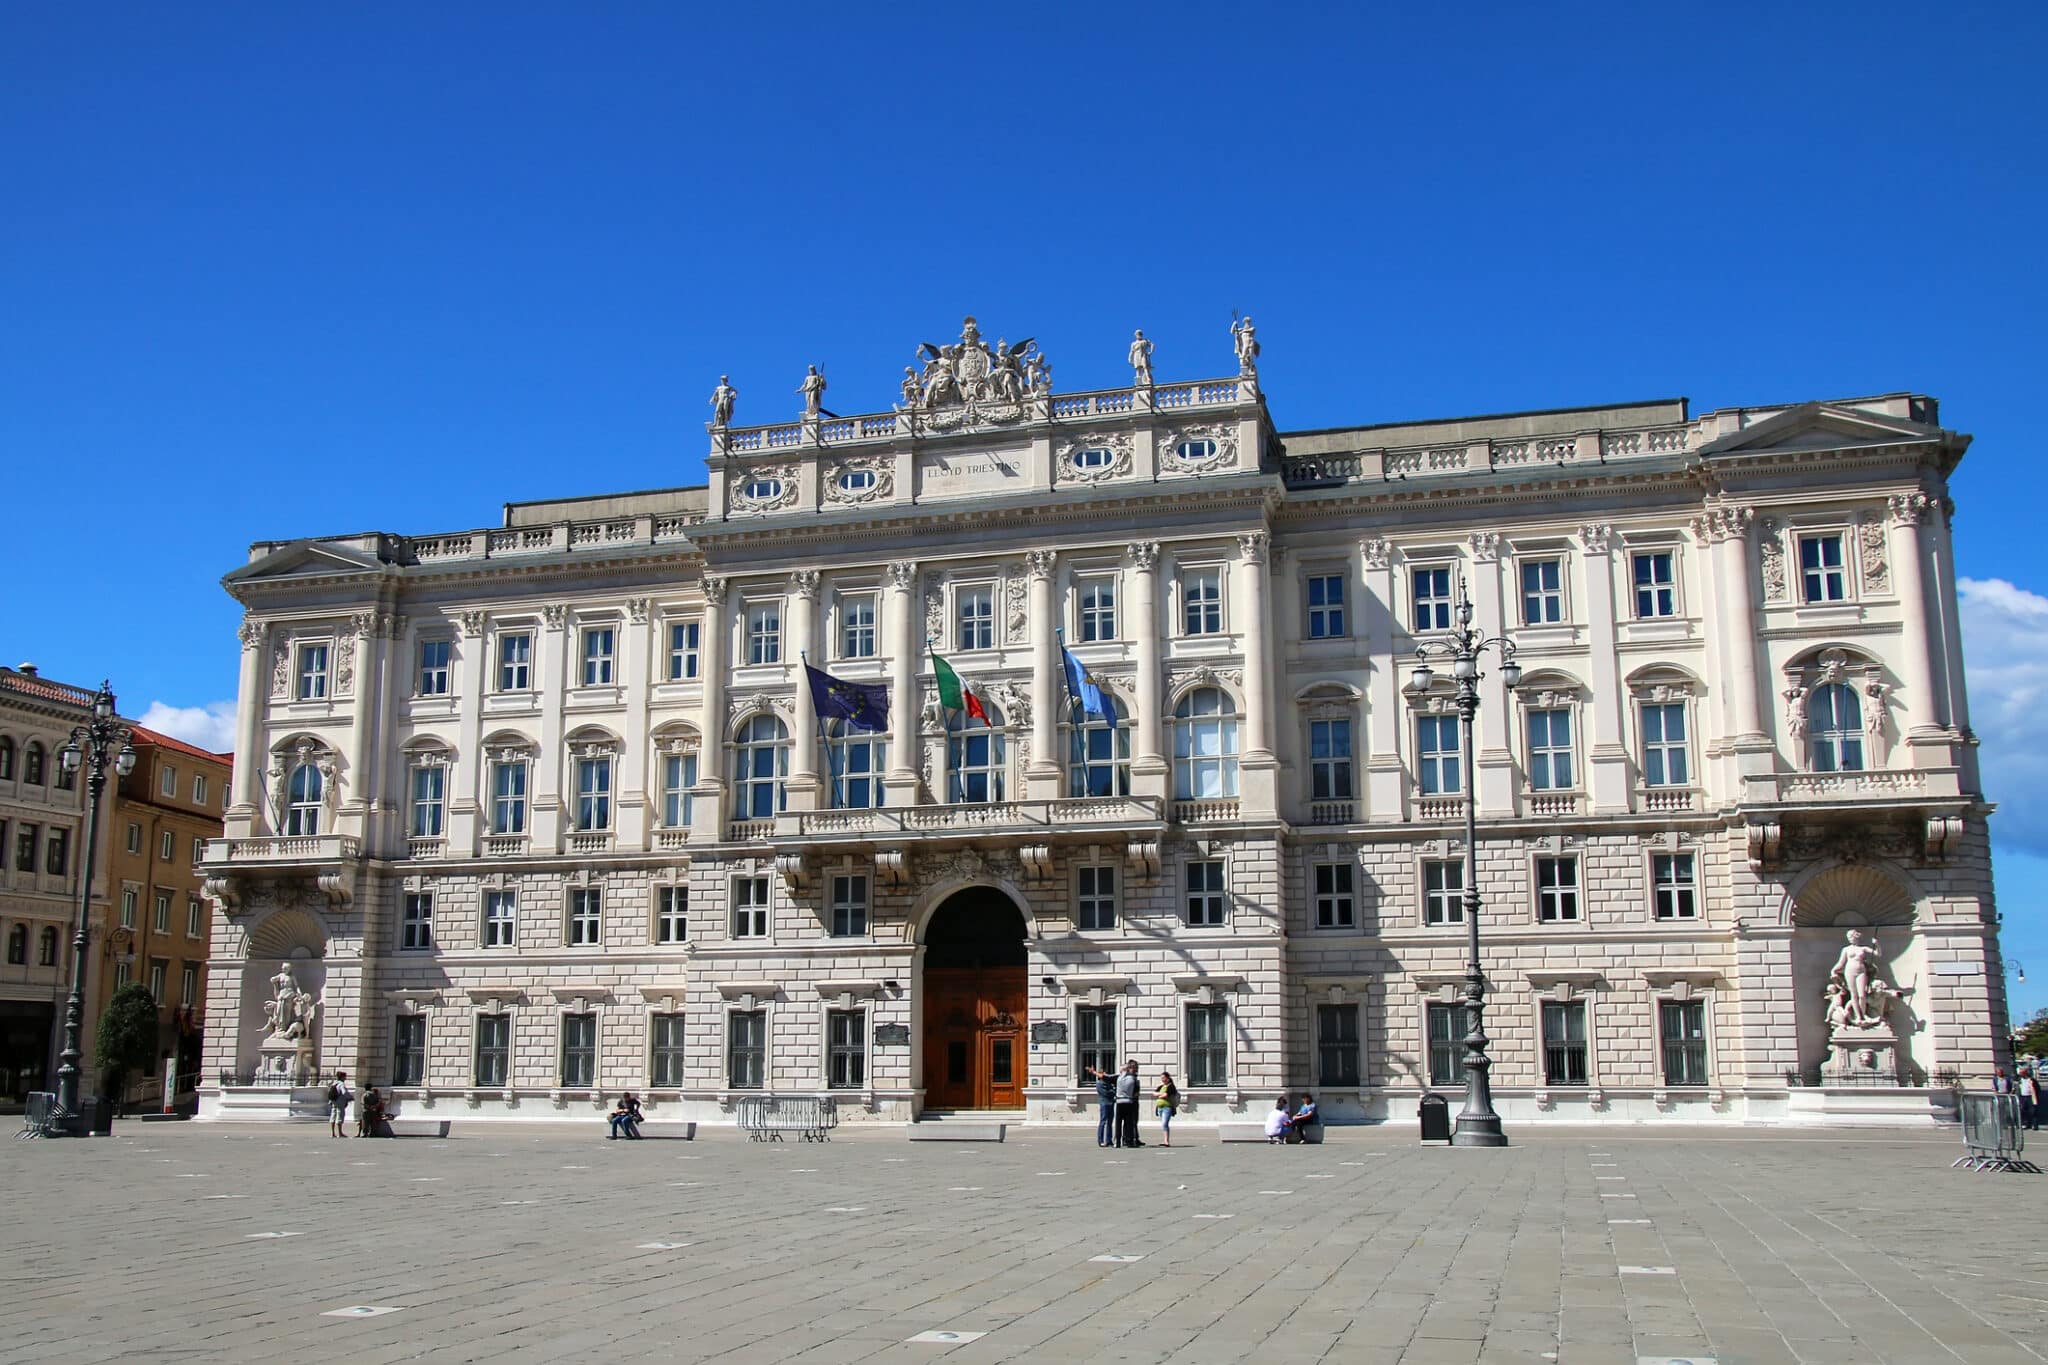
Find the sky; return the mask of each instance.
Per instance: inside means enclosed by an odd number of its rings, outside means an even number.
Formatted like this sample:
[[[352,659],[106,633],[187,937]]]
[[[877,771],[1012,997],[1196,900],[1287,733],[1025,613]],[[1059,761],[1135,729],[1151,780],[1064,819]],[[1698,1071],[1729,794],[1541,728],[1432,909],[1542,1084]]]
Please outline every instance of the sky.
[[[0,548],[0,656],[73,682],[112,677],[125,709],[201,743],[229,744],[239,610],[217,584],[257,540],[374,529],[420,532],[494,525],[502,501],[700,482],[709,390],[729,372],[743,423],[793,417],[806,364],[821,366],[837,411],[884,410],[918,341],[951,339],[968,312],[993,336],[1037,336],[1066,390],[1122,383],[1131,328],[1155,338],[1161,380],[1225,373],[1232,309],[1257,317],[1270,409],[1287,429],[1687,395],[1696,409],[1911,390],[1939,397],[1943,423],[1977,438],[1953,485],[1975,722],[1983,738],[2008,955],[2038,970],[2014,991],[2022,1013],[2048,1006],[2048,824],[2033,798],[2048,768],[2021,727],[2048,694],[2048,578],[2034,552],[2045,479],[2025,431],[2043,370],[2044,103],[2036,64],[2048,27],[2040,6],[1100,6],[357,5],[320,8],[210,4],[0,7],[0,493],[15,513]]]

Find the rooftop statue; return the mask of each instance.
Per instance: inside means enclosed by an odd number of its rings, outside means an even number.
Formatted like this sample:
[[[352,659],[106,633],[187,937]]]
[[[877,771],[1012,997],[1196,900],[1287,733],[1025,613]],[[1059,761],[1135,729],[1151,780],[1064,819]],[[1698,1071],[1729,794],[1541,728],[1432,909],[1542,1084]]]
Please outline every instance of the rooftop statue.
[[[721,374],[718,385],[711,396],[710,403],[714,410],[713,425],[721,427],[730,425],[736,399],[736,390],[729,384],[729,376]]]
[[[802,395],[804,402],[804,416],[815,417],[821,413],[822,399],[827,387],[827,383],[815,364],[808,366],[808,372],[802,384],[797,392]]]
[[[1260,345],[1256,338],[1254,324],[1248,315],[1234,322],[1231,328],[1240,377],[1245,378],[1256,378]]]
[[[1134,338],[1129,348],[1127,357],[1134,373],[1134,387],[1149,388],[1153,386],[1152,356],[1155,348],[1153,342],[1146,338],[1141,329],[1134,332]]]
[[[974,317],[965,318],[959,342],[950,344],[921,343],[917,349],[921,367],[907,367],[900,387],[904,408],[927,413],[962,407],[969,411],[951,416],[955,421],[976,418],[1001,421],[1016,420],[1024,415],[1021,405],[1032,394],[1050,392],[1050,368],[1031,337],[1013,345],[1000,338],[992,349],[983,338]]]

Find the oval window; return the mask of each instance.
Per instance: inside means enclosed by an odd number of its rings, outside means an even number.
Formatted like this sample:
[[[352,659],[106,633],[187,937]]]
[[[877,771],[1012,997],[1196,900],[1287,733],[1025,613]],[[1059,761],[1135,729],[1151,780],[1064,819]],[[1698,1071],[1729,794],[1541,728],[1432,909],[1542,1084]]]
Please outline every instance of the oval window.
[[[1216,442],[1209,439],[1194,439],[1180,442],[1176,448],[1178,458],[1189,463],[1206,461],[1214,457],[1217,450]]]
[[[1112,464],[1114,456],[1112,449],[1100,447],[1078,449],[1073,456],[1074,463],[1079,469],[1090,470],[1106,468]]]
[[[876,475],[874,471],[867,469],[849,469],[840,473],[837,483],[840,489],[849,492],[859,492],[871,489],[876,485]]]
[[[744,486],[742,492],[744,497],[750,500],[761,501],[772,500],[782,493],[782,484],[779,479],[769,478],[756,478],[748,481]]]

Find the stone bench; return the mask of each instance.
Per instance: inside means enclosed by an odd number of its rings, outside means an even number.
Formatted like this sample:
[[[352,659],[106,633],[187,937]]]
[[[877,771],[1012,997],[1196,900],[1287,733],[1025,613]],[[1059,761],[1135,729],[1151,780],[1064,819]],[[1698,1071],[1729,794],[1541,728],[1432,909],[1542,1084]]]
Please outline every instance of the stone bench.
[[[636,1126],[642,1138],[694,1141],[697,1125],[694,1121],[643,1118]]]
[[[1268,1141],[1262,1121],[1258,1123],[1222,1123],[1218,1125],[1219,1141],[1226,1143],[1239,1142],[1250,1142],[1263,1143]],[[1323,1141],[1324,1129],[1321,1123],[1307,1125],[1301,1132],[1301,1142],[1307,1145],[1320,1145]]]
[[[445,1139],[450,1136],[451,1120],[425,1117],[415,1117],[402,1114],[391,1114],[383,1121],[391,1137],[421,1137]]]

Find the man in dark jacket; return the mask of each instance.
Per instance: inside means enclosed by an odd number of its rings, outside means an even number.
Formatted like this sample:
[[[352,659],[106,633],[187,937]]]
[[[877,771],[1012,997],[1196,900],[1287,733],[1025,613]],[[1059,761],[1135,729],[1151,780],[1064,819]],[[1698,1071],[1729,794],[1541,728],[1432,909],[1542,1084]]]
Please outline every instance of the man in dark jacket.
[[[1115,1111],[1115,1079],[1112,1073],[1087,1066],[1084,1070],[1084,1079],[1093,1079],[1099,1109],[1097,1139],[1098,1147],[1109,1147],[1114,1145],[1116,1138],[1114,1125]]]
[[[1145,1145],[1138,1139],[1139,1085],[1138,1062],[1134,1059],[1127,1062],[1115,1085],[1117,1140],[1119,1146],[1136,1147]]]

